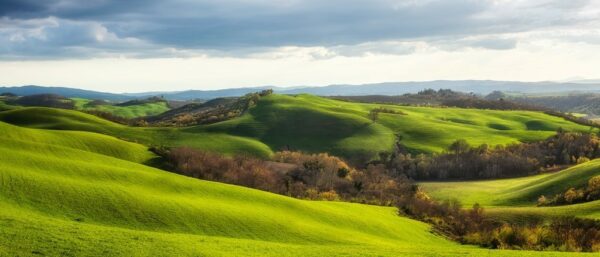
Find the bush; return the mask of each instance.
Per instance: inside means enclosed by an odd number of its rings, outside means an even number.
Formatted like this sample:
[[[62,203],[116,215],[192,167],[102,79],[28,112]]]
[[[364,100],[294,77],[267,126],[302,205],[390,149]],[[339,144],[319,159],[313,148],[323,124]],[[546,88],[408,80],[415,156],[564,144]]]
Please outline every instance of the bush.
[[[545,206],[558,205],[578,203],[588,201],[592,201],[600,199],[600,176],[597,176],[590,178],[587,184],[587,188],[581,189],[569,188],[565,193],[555,195],[550,201],[546,201],[542,202],[538,201],[538,206]],[[545,196],[541,196],[540,199],[543,197]]]
[[[450,201],[439,203],[417,195],[418,190],[410,197],[405,197],[397,203],[398,208],[406,215],[432,224],[435,230],[454,240],[464,243],[480,245],[485,247],[501,249],[532,250],[587,251],[587,252],[600,250],[600,221],[570,217],[563,217],[552,220],[547,224],[535,222],[526,222],[522,224],[511,224],[503,222],[495,222],[486,218],[484,210],[477,204],[468,210],[461,209],[459,203],[455,201]]]

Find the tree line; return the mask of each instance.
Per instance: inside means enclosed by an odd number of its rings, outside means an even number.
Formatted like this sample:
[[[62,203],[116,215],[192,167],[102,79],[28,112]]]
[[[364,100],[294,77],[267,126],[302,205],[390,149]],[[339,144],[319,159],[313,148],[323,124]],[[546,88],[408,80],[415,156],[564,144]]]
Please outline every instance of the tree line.
[[[413,196],[401,197],[397,204],[401,213],[426,222],[432,224],[435,231],[461,243],[478,245],[484,247],[494,249],[503,249],[549,251],[594,252],[600,251],[600,221],[573,217],[563,217],[553,218],[549,221],[529,220],[517,223],[494,220],[485,214],[484,208],[476,204],[470,209],[463,209],[457,201],[436,202],[432,200],[425,194],[417,190],[413,192]]]
[[[543,141],[492,147],[486,144],[476,147],[472,147],[464,140],[457,140],[443,153],[430,155],[420,154],[415,155],[408,153],[398,140],[393,153],[380,153],[379,160],[371,162],[385,165],[391,172],[397,176],[401,174],[413,179],[424,180],[473,179],[481,179],[504,178],[530,175],[558,168],[562,166],[582,163],[600,156],[600,140],[596,134],[567,132],[559,130],[557,134]]]
[[[325,153],[315,154],[287,151],[277,152],[270,161],[244,156],[227,157],[216,153],[197,150],[187,147],[180,147],[171,149],[153,148],[154,152],[164,157],[166,163],[161,167],[187,176],[249,187],[297,198],[317,200],[338,200],[390,206],[394,204],[396,195],[402,195],[404,190],[412,190],[413,183],[404,176],[392,177],[383,165],[370,165],[363,170],[355,169],[339,158]]]

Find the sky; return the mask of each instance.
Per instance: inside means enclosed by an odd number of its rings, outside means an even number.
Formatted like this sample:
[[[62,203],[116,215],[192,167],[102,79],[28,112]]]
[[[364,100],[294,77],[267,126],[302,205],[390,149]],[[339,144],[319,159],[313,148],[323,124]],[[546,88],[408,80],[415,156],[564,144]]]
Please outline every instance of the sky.
[[[74,87],[113,92],[162,91],[260,86],[319,86],[333,84],[359,84],[380,82],[479,79],[520,81],[556,81],[600,78],[600,0],[300,0],[44,0],[0,0],[0,86],[38,85]]]

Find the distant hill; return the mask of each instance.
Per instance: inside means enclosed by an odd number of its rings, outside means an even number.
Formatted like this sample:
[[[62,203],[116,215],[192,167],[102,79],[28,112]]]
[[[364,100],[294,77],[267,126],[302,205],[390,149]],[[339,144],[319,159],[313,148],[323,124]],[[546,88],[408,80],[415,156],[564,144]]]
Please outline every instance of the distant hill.
[[[144,99],[137,99],[124,102],[117,104],[111,103],[101,100],[93,100],[82,98],[71,98],[74,102],[76,110],[84,111],[90,113],[115,121],[122,123],[128,123],[126,119],[130,119],[147,116],[157,115],[169,110],[169,104],[163,99],[155,97]]]
[[[345,96],[378,95],[394,96],[409,93],[415,93],[427,89],[449,89],[455,91],[485,95],[495,91],[500,91],[526,93],[557,93],[580,92],[596,92],[600,93],[600,83],[570,83],[548,82],[523,82],[503,81],[471,80],[451,81],[441,80],[439,81],[415,82],[392,82],[371,84],[349,85],[332,85],[321,87],[296,87],[292,88],[278,87],[264,87],[242,88],[215,90],[192,90],[176,92],[160,92],[159,94],[170,100],[211,99],[222,97],[230,97],[241,96],[250,93],[270,89],[279,94],[302,94],[304,93],[323,96]],[[148,92],[150,93],[128,94],[131,96],[147,96],[156,95],[157,93]]]
[[[485,95],[489,94],[494,91],[525,93],[559,93],[563,94],[571,92],[593,92],[600,93],[600,83],[545,82],[525,82],[478,80],[460,80],[454,81],[441,80],[437,81],[415,82],[391,82],[371,84],[347,85],[342,84],[319,87],[281,87],[271,86],[236,88],[213,90],[191,90],[171,92],[148,92],[117,94],[71,88],[59,87],[25,86],[21,87],[0,87],[0,93],[8,92],[19,95],[46,94],[56,94],[71,98],[73,97],[119,101],[123,101],[154,96],[161,96],[168,100],[191,100],[195,99],[206,100],[224,97],[237,97],[271,88],[277,94],[300,94],[304,93],[322,96],[348,96],[371,95],[381,95],[394,96],[409,93],[415,93],[427,89],[449,89],[455,91]]]
[[[465,139],[470,145],[477,146],[483,144],[498,145],[541,140],[555,134],[559,127],[569,131],[588,132],[590,128],[553,116],[538,112],[524,111],[506,111],[471,109],[382,105],[346,102],[310,95],[293,96],[273,94],[259,99],[251,108],[228,120],[207,125],[169,128],[157,127],[131,127],[107,123],[97,117],[73,111],[44,108],[25,108],[9,111],[0,112],[0,120],[17,125],[65,130],[79,130],[103,133],[130,141],[153,145],[176,146],[184,145],[225,154],[244,154],[263,157],[284,149],[298,150],[313,153],[327,152],[344,158],[354,163],[364,163],[375,157],[378,153],[391,151],[398,137],[409,152],[417,153],[440,153],[458,139]],[[160,115],[158,120],[149,123],[183,120],[188,116],[194,120],[196,113],[205,114],[204,109],[190,106]],[[227,108],[228,102],[214,102],[226,108],[206,108],[215,116],[228,113],[237,108]],[[381,107],[397,112],[381,112],[375,121],[369,118],[370,110]],[[71,120],[78,122],[64,122]]]
[[[218,98],[233,97],[237,97],[245,95],[251,93],[259,92],[266,89],[283,89],[285,88],[269,87],[250,87],[246,88],[233,88],[229,89],[209,90],[191,90],[172,92],[152,92],[132,93],[124,94],[131,97],[163,96],[169,100],[191,100],[195,99],[208,100]]]
[[[553,96],[542,96],[530,95],[511,97],[507,98],[512,101],[536,105],[545,107],[567,113],[585,114],[587,119],[596,119],[600,117],[600,94],[594,93],[578,94],[574,94]]]
[[[322,87],[298,88],[289,90],[285,89],[282,90],[274,89],[275,92],[287,94],[307,93],[325,96],[344,95],[348,96],[359,95],[399,95],[407,93],[413,93],[427,89],[449,89],[456,91],[479,94],[488,94],[496,90],[503,91],[509,91],[525,93],[535,92],[539,93],[581,91],[600,92],[600,84],[556,83],[558,82],[524,82],[502,81],[474,80],[451,81],[442,80],[438,81],[416,82],[393,82],[373,84],[353,85],[333,85]]]
[[[44,94],[51,94],[60,95],[69,98],[78,98],[97,99],[115,101],[123,101],[130,100],[136,98],[136,97],[119,94],[110,93],[87,90],[79,89],[75,88],[61,87],[46,87],[42,86],[28,85],[29,86],[9,87],[0,87],[0,93],[10,93],[15,94],[19,96],[24,96]]]

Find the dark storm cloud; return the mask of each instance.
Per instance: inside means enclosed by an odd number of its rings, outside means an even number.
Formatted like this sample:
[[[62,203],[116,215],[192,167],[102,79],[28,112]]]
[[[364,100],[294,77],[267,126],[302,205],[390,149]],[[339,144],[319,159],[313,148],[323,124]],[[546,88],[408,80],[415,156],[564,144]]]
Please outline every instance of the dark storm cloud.
[[[214,50],[238,52],[242,49],[268,48],[284,46],[315,46],[332,47],[342,45],[355,45],[380,41],[424,40],[444,38],[457,38],[489,34],[528,31],[553,26],[571,26],[591,19],[574,15],[591,3],[586,0],[562,1],[530,1],[526,4],[507,1],[432,0],[410,1],[386,0],[307,0],[202,0],[196,1],[184,0],[150,1],[92,0],[87,1],[59,0],[36,1],[32,0],[0,0],[0,44],[0,56],[41,55],[60,57],[72,52],[74,56],[137,51],[139,55],[165,54],[161,49],[169,48],[189,50]],[[456,42],[466,42],[466,46],[496,49],[509,49],[515,46],[514,40],[473,42],[457,40]]]

